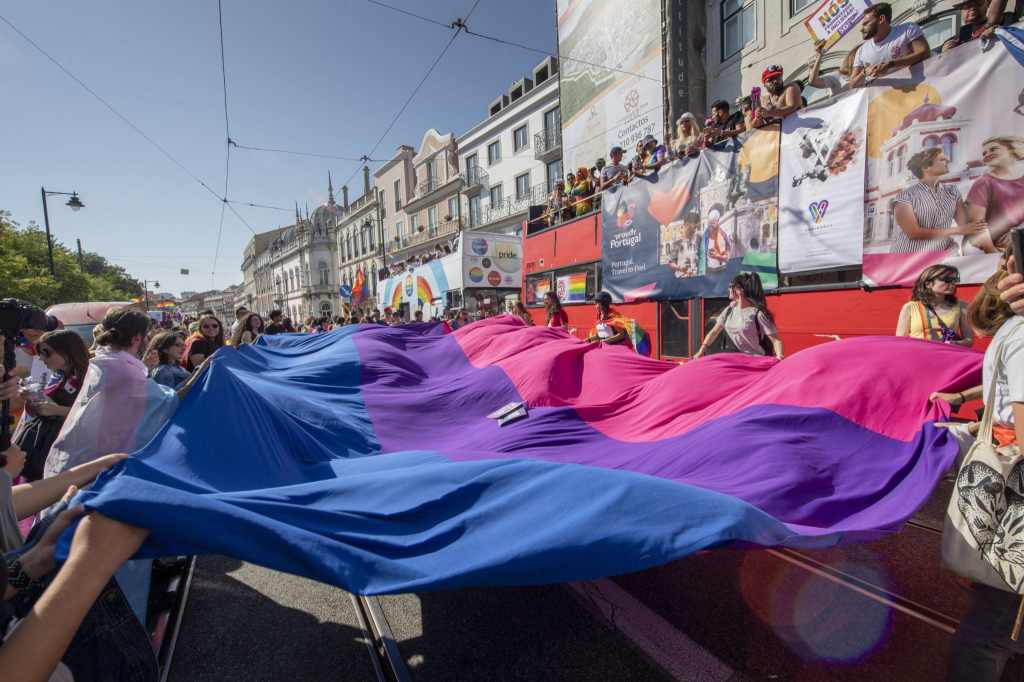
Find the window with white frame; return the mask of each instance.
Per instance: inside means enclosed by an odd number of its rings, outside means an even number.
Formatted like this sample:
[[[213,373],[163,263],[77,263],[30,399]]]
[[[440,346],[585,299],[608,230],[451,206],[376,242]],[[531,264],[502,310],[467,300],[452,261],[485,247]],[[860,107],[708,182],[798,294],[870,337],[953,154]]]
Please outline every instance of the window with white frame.
[[[469,198],[469,216],[470,226],[475,227],[480,225],[482,212],[480,195],[475,195]]]
[[[501,155],[500,140],[490,143],[487,148],[488,165],[493,166],[501,160]]]
[[[419,213],[410,216],[410,233],[413,237],[419,229]]]
[[[754,37],[756,25],[756,4],[750,0],[722,0],[720,7],[721,13],[721,34],[722,52],[721,57],[723,61],[740,52]]]
[[[394,209],[396,212],[401,210],[402,205],[401,192],[401,180],[399,179],[394,181],[393,189],[394,199]]]
[[[517,128],[513,132],[514,151],[518,152],[529,147],[529,139],[528,126],[525,124]]]
[[[327,263],[328,262],[320,260],[318,264],[320,286],[327,286],[329,283],[329,271]]]
[[[428,209],[428,227],[431,233],[435,233],[437,226],[437,206],[433,206]]]
[[[448,221],[456,219],[459,213],[459,201],[458,197],[450,197],[447,202],[447,212],[446,221]]]
[[[515,183],[516,199],[517,201],[522,200],[528,197],[530,192],[530,173],[528,172],[515,177]]]
[[[380,213],[382,218],[386,217],[387,207],[386,195],[386,191],[380,190],[379,198],[380,206]]]
[[[955,12],[935,17],[921,25],[921,29],[931,49],[941,48],[944,42],[956,36],[959,30],[960,22],[958,12]]]
[[[503,195],[502,186],[499,182],[499,184],[492,186],[489,191],[490,204],[492,210],[497,208],[503,202]]]
[[[817,4],[818,0],[790,0],[790,12],[791,16],[795,16],[811,6]]]

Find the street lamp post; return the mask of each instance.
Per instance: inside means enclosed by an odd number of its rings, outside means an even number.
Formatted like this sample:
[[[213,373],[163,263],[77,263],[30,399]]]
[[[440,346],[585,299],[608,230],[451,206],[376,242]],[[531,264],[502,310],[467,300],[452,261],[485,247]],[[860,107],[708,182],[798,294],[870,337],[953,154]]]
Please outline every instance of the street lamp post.
[[[143,280],[144,295],[145,303],[145,307],[148,312],[149,310],[148,285],[150,283],[154,284],[155,288],[159,289],[160,285],[159,281]]]
[[[64,196],[70,196],[70,198],[66,203],[73,211],[77,211],[84,207],[78,196],[77,192],[68,193],[64,192],[47,191],[44,187],[41,187],[41,194],[44,213],[44,219],[48,251],[48,263],[51,276],[55,277],[55,272],[51,231],[48,217],[47,196],[59,195]]]

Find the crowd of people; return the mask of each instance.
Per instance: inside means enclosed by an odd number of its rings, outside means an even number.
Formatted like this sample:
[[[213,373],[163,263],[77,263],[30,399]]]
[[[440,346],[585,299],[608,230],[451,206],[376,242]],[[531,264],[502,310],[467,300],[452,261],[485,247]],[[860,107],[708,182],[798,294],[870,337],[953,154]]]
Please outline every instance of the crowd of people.
[[[760,86],[754,87],[749,94],[737,97],[732,104],[724,99],[713,102],[708,117],[702,118],[690,112],[681,113],[663,143],[649,133],[638,142],[628,163],[624,162],[627,150],[620,146],[610,148],[608,160],[599,157],[593,166],[580,168],[567,174],[565,180],[558,180],[550,193],[542,216],[533,221],[535,225],[552,226],[599,209],[602,193],[616,185],[627,184],[636,178],[654,174],[667,163],[698,155],[702,149],[719,145],[748,131],[779,123],[782,119],[808,105],[803,93],[807,85],[827,92],[832,97],[852,88],[861,87],[887,74],[922,62],[934,53],[921,28],[913,22],[892,24],[893,12],[890,3],[876,3],[866,9],[860,28],[863,43],[848,52],[837,73],[821,74],[821,62],[826,53],[825,44],[817,44],[808,65],[809,71],[807,79],[786,81],[783,67],[771,64],[762,70]],[[964,0],[954,5],[961,11],[961,30],[935,51],[947,51],[972,40],[990,37],[1003,19],[1007,0]]]
[[[211,310],[175,323],[155,324],[146,314],[132,309],[113,310],[95,327],[92,347],[68,329],[23,330],[31,380],[23,383],[15,374],[0,383],[0,397],[21,412],[10,447],[0,454],[0,542],[6,569],[0,576],[0,671],[11,680],[127,680],[156,666],[132,582],[113,578],[143,543],[148,532],[70,505],[76,493],[154,434],[143,429],[118,426],[143,403],[171,412],[223,346],[254,344],[261,336],[288,333],[322,333],[347,324],[397,325],[425,321],[421,310],[408,321],[398,310],[351,311],[340,317],[309,317],[297,324],[276,309],[266,317],[240,306],[229,328]],[[1000,445],[1024,442],[1024,277],[1015,273],[1015,256],[1008,247],[997,271],[968,306],[955,296],[960,274],[952,265],[936,265],[923,270],[897,319],[896,335],[970,347],[978,334],[994,338],[984,360],[983,384],[957,393],[934,393],[931,398],[957,405],[989,395],[990,384],[996,383],[994,411]],[[761,87],[735,101],[736,110],[725,100],[714,102],[706,119],[685,112],[664,144],[649,134],[637,143],[633,159],[624,164],[625,150],[617,146],[591,167],[581,167],[556,184],[543,219],[550,225],[600,208],[601,193],[756,128],[773,124],[804,106],[802,83],[785,81],[782,67],[764,68]],[[892,23],[892,7],[880,2],[868,8],[860,28],[865,41],[847,56],[837,74],[820,75],[823,48],[815,50],[808,84],[837,94],[928,58],[932,50],[918,25]],[[955,679],[997,679],[1010,655],[1024,652],[1024,645],[1010,641],[1005,623],[1014,619],[1017,595],[977,586],[955,641],[953,663]],[[718,315],[693,358],[701,358],[724,333],[725,350],[784,359],[784,346],[757,274],[744,272],[730,281],[728,306]],[[959,2],[964,27],[940,48],[945,51],[990,34],[1001,19],[1006,0]],[[629,346],[632,337],[608,294],[601,291],[595,298],[595,320],[587,342]],[[544,325],[569,331],[569,319],[556,294],[550,291],[544,297]],[[459,307],[432,318],[455,330],[489,313]],[[67,561],[58,568],[54,559],[58,537],[74,522],[79,522]],[[942,169],[935,152],[910,168],[924,183]],[[535,320],[521,302],[508,311],[532,326]],[[993,348],[1003,351],[997,372]]]

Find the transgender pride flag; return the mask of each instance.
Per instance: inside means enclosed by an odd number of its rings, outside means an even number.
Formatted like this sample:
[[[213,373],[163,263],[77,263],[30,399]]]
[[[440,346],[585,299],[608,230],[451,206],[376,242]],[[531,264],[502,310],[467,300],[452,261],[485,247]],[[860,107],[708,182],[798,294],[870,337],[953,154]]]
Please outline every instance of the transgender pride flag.
[[[550,327],[525,327],[519,319],[501,316],[474,323],[447,335],[439,325],[346,326],[326,334],[264,336],[256,345],[222,349],[171,420],[153,440],[82,495],[87,505],[113,517],[153,529],[142,555],[220,553],[335,584],[358,593],[391,593],[470,586],[550,583],[618,574],[658,565],[702,549],[738,543],[768,546],[817,547],[893,533],[923,503],[958,452],[957,444],[934,421],[945,416],[927,397],[932,390],[962,390],[980,382],[981,355],[963,348],[889,336],[828,343],[793,355],[781,363],[766,357],[719,355],[681,365],[644,358],[623,347],[588,344]],[[529,416],[501,427],[486,415],[511,402],[526,402]]]

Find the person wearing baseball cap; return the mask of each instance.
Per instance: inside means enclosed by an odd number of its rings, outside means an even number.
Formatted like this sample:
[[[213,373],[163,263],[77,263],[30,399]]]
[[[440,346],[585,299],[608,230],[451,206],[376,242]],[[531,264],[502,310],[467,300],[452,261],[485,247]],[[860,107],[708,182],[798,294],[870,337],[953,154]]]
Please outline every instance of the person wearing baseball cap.
[[[989,0],[987,8],[985,0],[963,0],[953,5],[953,9],[960,9],[961,27],[956,36],[946,41],[942,46],[943,53],[960,45],[982,37],[990,37],[1000,23],[1007,4],[1006,0]]]
[[[783,80],[784,71],[780,65],[770,65],[763,71],[761,81],[768,94],[762,94],[760,105],[755,114],[755,126],[760,127],[781,121],[784,117],[800,109],[802,105],[800,87],[796,82],[785,84]]]

